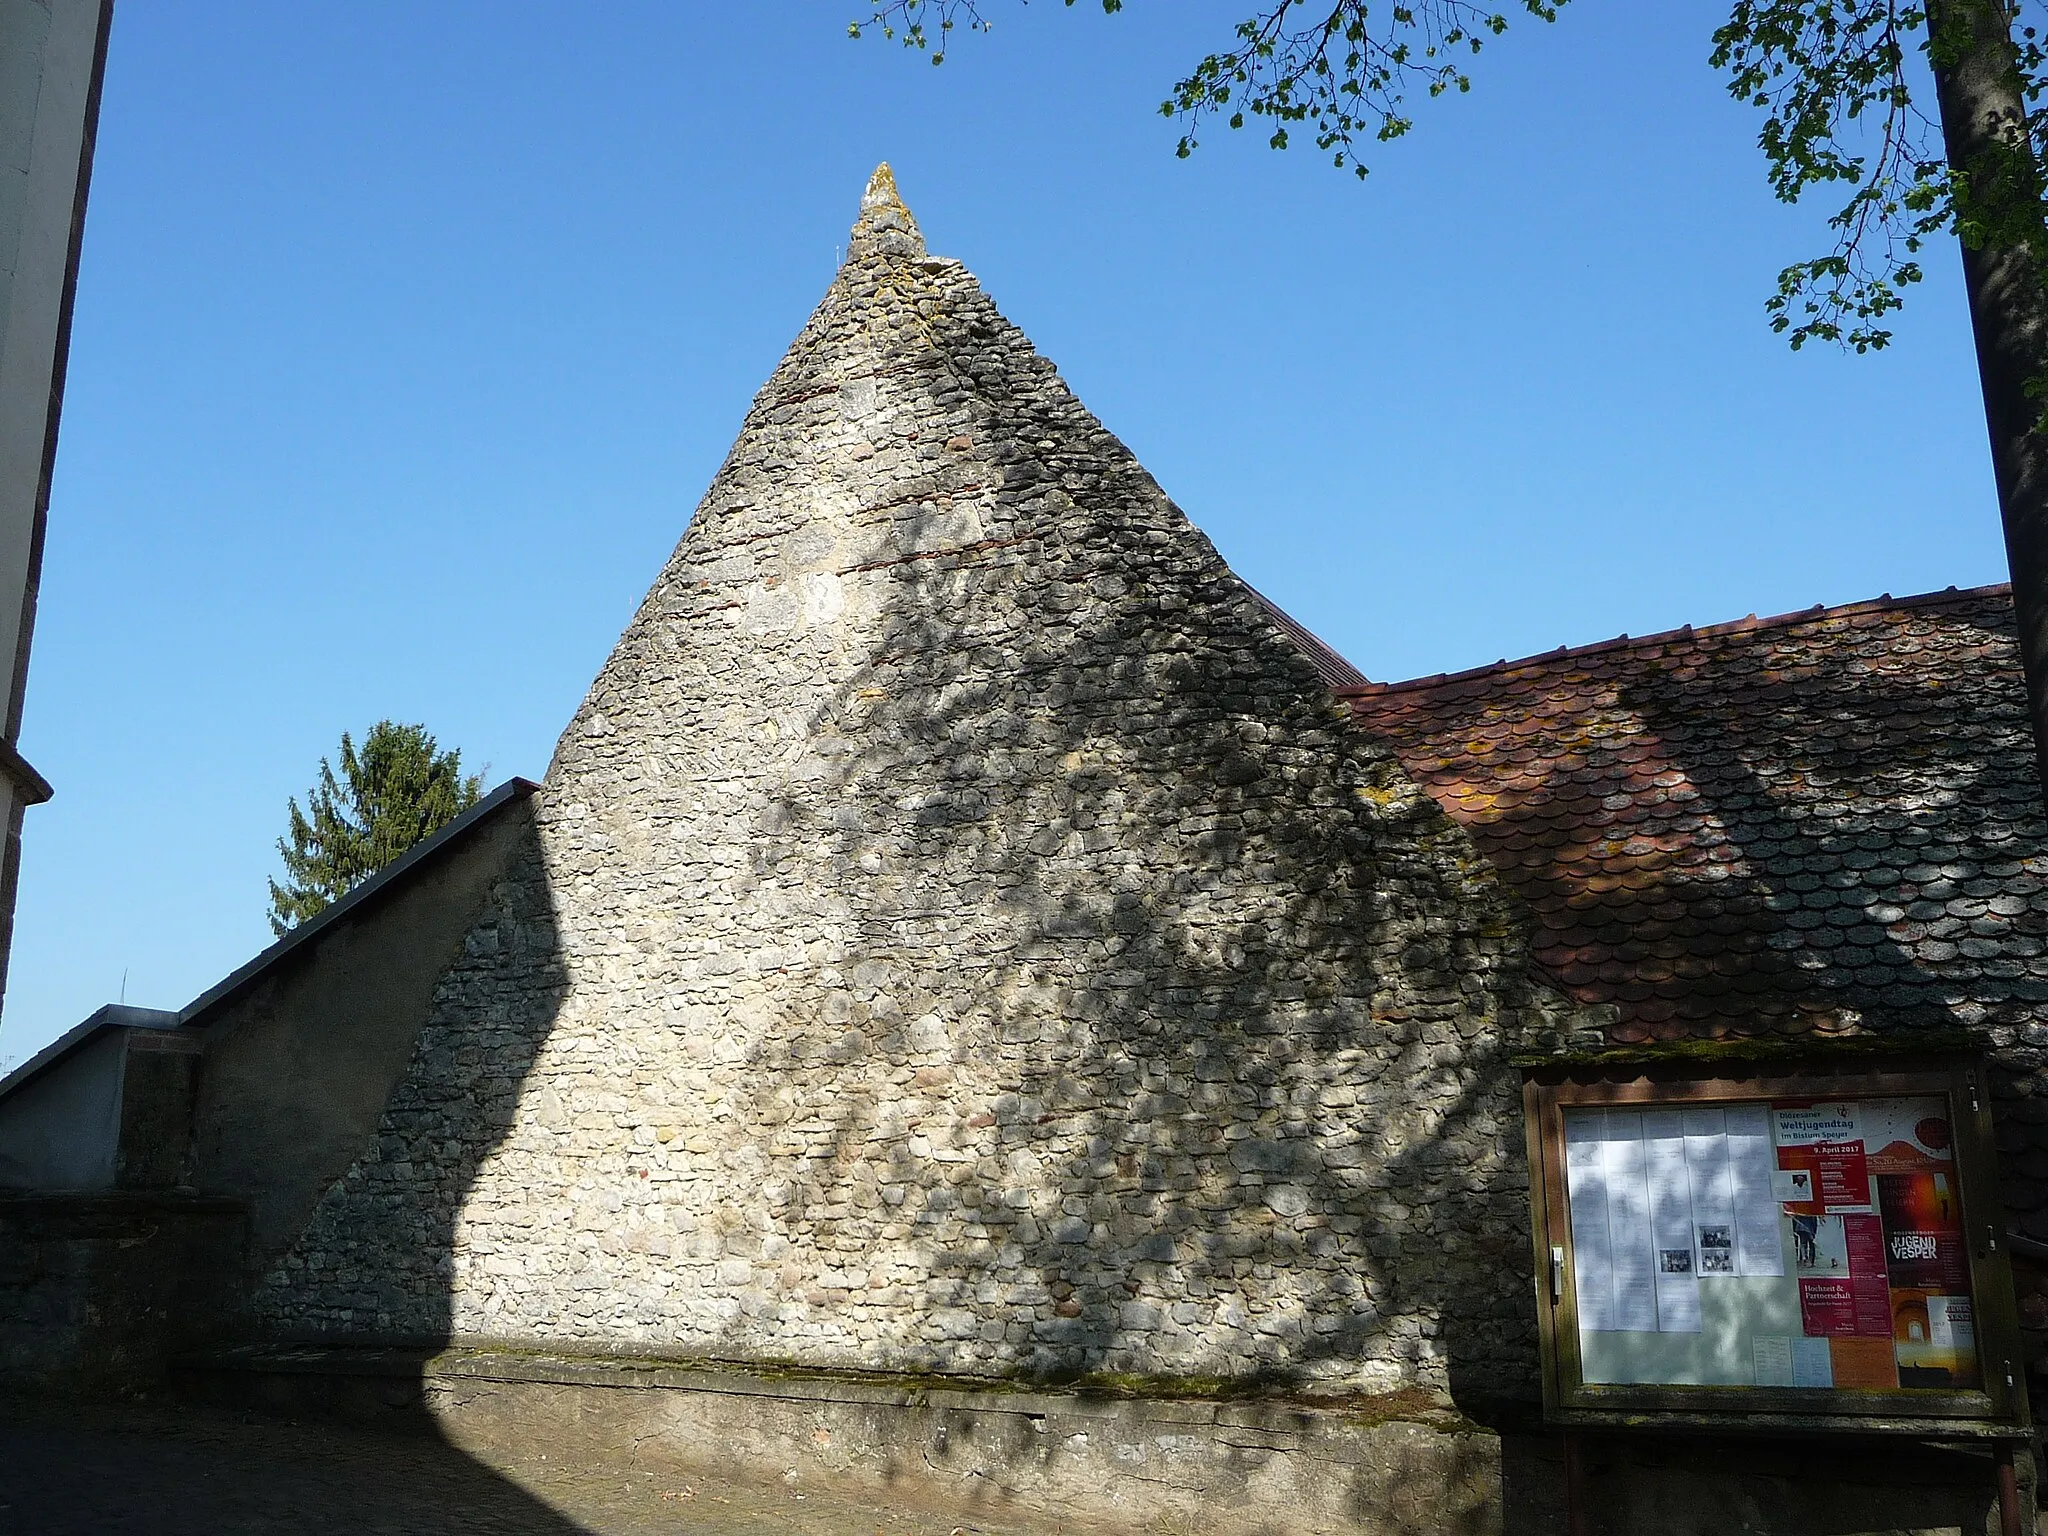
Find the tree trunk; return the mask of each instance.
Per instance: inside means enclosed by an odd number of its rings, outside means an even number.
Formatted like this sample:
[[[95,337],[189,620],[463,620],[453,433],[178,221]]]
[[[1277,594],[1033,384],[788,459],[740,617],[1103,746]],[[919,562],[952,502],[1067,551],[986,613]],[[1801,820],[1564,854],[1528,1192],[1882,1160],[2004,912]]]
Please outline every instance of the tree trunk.
[[[2026,135],[2024,98],[2003,0],[1937,0],[1930,13],[1934,75],[1949,165],[1971,181],[1964,214],[1989,229],[1988,238],[1963,244],[1962,254],[2012,586],[2014,607],[2044,796],[2048,796],[2048,431],[2036,431],[2048,399],[2029,397],[2026,385],[2048,373],[2048,291],[2043,282],[2043,258],[2048,256],[2048,230],[2043,230],[2041,177]]]

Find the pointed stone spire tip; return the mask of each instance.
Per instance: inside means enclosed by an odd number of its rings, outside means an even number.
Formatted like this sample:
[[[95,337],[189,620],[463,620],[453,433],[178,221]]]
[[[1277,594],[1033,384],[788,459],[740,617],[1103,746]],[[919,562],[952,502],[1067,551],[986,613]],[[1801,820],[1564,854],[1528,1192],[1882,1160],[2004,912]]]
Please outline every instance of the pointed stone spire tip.
[[[860,206],[862,213],[890,204],[907,209],[903,203],[890,166],[886,161],[879,164],[869,178],[863,193]]]
[[[894,256],[921,259],[927,255],[921,231],[898,191],[891,167],[883,161],[870,176],[861,199],[859,215],[853,229],[848,251],[848,261]]]

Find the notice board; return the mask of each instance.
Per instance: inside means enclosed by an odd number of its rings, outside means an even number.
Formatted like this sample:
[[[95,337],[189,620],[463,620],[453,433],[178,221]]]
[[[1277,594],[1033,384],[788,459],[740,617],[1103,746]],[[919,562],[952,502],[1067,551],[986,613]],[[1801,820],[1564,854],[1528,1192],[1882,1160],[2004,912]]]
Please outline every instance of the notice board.
[[[2017,1328],[1996,1197],[1988,1104],[1973,1063],[1791,1071],[1741,1078],[1677,1070],[1532,1073],[1527,1087],[1547,1405],[1556,1415],[1771,1414],[1817,1419],[2025,1422]]]

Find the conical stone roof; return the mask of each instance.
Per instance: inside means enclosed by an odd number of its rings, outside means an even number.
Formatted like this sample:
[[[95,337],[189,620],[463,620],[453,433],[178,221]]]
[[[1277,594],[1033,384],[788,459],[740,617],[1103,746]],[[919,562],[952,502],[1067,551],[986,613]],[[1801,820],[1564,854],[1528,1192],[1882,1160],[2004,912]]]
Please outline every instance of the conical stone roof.
[[[872,1368],[1226,1375],[1278,1367],[1368,1387],[1443,1385],[1442,1320],[1504,1381],[1533,1371],[1517,1091],[1499,1055],[1520,992],[1521,940],[1489,868],[1379,745],[1346,726],[1304,652],[956,261],[932,259],[885,166],[868,186],[843,268],[751,408],[730,455],[555,752],[520,876],[499,888],[446,977],[380,1135],[288,1254],[270,1256],[262,1311],[280,1333],[490,1338]]]

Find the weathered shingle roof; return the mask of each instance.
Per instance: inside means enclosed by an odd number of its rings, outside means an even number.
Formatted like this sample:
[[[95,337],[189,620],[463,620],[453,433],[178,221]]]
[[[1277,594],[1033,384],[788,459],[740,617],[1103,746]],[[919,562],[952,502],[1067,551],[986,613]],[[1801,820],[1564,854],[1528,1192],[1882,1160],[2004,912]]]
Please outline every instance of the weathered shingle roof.
[[[2048,1009],[2048,837],[2005,586],[1872,602],[1593,645],[1447,676],[1340,690],[1364,725],[1393,743],[1410,773],[1464,826],[1533,910],[1535,958],[1574,999],[1616,1009],[1610,1041],[1961,1028],[1992,1031],[1999,1045]]]

